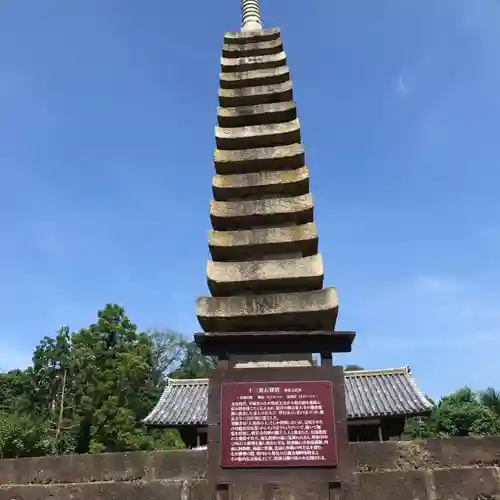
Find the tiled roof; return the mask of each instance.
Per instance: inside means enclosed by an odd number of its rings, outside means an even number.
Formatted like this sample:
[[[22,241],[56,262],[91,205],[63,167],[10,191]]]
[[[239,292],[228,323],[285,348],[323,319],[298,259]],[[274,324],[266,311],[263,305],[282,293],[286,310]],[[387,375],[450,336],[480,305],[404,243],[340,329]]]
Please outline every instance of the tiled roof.
[[[345,373],[346,395],[348,419],[376,418],[384,416],[413,416],[427,413],[433,408],[431,404],[418,388],[409,367],[395,369],[354,371]],[[147,425],[158,426],[206,425],[207,417],[207,407],[208,379],[169,379],[161,397],[153,410],[143,421]]]

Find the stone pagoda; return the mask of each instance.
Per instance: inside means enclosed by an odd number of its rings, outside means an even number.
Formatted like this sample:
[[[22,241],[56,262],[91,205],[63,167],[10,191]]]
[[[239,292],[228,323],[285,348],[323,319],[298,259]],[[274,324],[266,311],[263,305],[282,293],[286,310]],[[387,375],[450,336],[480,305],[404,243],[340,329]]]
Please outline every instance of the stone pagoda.
[[[209,246],[211,257],[207,265],[207,280],[212,297],[200,297],[197,302],[197,315],[201,326],[208,335],[213,332],[302,331],[331,331],[335,329],[338,307],[337,293],[333,287],[323,288],[324,276],[322,257],[318,250],[318,236],[314,218],[314,209],[296,105],[293,99],[292,83],[279,29],[262,30],[258,0],[242,1],[242,32],[225,34],[222,52],[219,95],[218,122],[215,132],[217,147],[214,154],[215,175],[212,182],[214,200],[210,202],[210,216],[213,229],[209,234]]]
[[[343,369],[332,365],[332,352],[350,352],[355,333],[334,331],[339,305],[335,288],[323,288],[324,276],[322,258],[318,251],[318,238],[308,173],[289,71],[279,29],[262,29],[258,0],[242,0],[242,32],[225,33],[222,53],[214,160],[213,197],[210,206],[211,230],[209,236],[210,259],[207,265],[207,280],[211,296],[197,299],[197,316],[204,333],[194,334],[203,354],[217,356],[218,364],[209,377],[207,426],[209,462],[209,481],[221,499],[229,499],[231,487],[252,482],[262,484],[268,499],[274,484],[299,480],[298,469],[307,467],[306,479],[337,489],[350,478]],[[321,366],[314,366],[311,362],[312,353],[321,354]]]

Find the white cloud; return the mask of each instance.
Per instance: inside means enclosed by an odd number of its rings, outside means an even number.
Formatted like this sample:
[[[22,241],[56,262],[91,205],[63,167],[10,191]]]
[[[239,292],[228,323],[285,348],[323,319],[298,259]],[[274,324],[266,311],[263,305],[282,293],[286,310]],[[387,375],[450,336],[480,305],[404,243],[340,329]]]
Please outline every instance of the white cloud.
[[[406,96],[409,92],[410,90],[407,82],[405,77],[401,74],[397,77],[395,86],[397,94],[401,96]]]

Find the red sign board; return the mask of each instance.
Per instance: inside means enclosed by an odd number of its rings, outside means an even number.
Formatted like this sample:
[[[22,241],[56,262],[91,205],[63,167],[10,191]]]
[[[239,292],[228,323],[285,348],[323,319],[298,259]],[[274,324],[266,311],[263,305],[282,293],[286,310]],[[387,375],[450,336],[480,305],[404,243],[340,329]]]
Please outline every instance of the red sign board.
[[[327,381],[282,381],[278,382],[231,382],[223,383],[221,389],[221,466],[226,468],[235,467],[286,467],[337,466],[337,460],[332,383]]]

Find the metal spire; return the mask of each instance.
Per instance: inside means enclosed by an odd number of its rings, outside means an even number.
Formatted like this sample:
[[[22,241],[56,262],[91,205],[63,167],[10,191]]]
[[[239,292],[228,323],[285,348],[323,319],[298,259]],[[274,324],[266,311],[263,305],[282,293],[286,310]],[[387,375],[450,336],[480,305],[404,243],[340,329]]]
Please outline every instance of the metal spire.
[[[242,32],[262,30],[262,26],[259,3],[259,0],[241,0],[242,24],[241,30]]]

